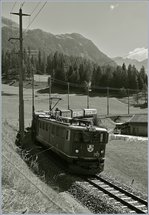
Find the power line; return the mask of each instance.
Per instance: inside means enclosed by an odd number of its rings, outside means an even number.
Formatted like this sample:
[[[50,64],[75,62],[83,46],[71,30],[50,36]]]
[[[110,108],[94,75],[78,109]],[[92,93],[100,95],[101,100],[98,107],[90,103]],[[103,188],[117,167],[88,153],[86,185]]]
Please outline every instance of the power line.
[[[30,15],[32,15],[36,9],[37,9],[41,2],[38,2],[34,9],[33,10]]]
[[[90,88],[92,89],[106,90],[108,88],[110,90],[114,90],[118,91],[121,90],[122,86],[121,88],[105,87],[99,87],[95,85]],[[55,82],[59,84],[67,86],[68,84],[68,82],[60,80],[53,78],[52,77],[53,84]],[[80,88],[84,88],[84,86],[74,83],[69,82],[69,85],[73,87]],[[129,89],[130,91],[134,91],[138,92],[140,90],[134,89]]]
[[[25,3],[24,1],[21,5],[20,3],[20,8],[21,10],[24,5]]]
[[[38,15],[44,7],[46,5],[47,1],[46,1],[38,12],[33,19],[29,24],[25,30],[22,32],[25,33],[30,26]],[[31,13],[32,16],[33,13],[40,3],[41,2],[39,2]],[[25,3],[24,1],[20,6],[21,9]],[[17,42],[17,41],[13,44],[15,45]],[[11,13],[11,12],[10,11],[10,13]]]
[[[47,0],[39,10],[36,15],[35,15],[33,19],[27,27],[23,33],[26,32],[31,25],[33,23],[35,19],[39,14],[44,7],[47,3]]]
[[[14,3],[11,9],[10,14],[12,12],[17,2],[14,2]]]

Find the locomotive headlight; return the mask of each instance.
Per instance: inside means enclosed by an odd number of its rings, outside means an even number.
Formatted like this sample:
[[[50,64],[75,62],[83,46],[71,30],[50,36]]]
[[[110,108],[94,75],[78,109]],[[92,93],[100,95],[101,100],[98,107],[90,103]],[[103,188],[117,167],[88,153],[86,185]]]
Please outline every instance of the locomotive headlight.
[[[74,151],[77,153],[79,153],[79,150],[77,149]]]
[[[104,150],[101,150],[101,155],[105,154],[104,153]]]

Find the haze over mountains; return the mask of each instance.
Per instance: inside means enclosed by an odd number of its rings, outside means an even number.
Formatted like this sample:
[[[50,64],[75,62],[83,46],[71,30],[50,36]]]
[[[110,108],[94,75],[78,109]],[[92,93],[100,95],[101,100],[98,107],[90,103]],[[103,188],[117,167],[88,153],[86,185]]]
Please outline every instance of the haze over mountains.
[[[130,59],[124,59],[120,57],[117,57],[112,59],[107,56],[107,55],[100,51],[92,41],[86,38],[81,35],[76,33],[55,35],[47,32],[45,32],[40,29],[35,29],[31,30],[25,31],[24,35],[24,41],[23,45],[25,49],[29,47],[34,50],[39,50],[42,52],[44,51],[46,55],[57,51],[70,56],[70,55],[75,56],[86,58],[90,60],[95,62],[100,65],[106,65],[108,64],[114,66],[123,64],[123,61],[127,66],[130,64],[135,65],[137,69],[141,69],[142,65],[147,69],[147,60],[140,62],[136,60]],[[17,37],[18,33],[18,24],[9,19],[2,17],[2,48],[5,50],[12,50],[15,46],[9,42],[8,41],[9,37]],[[14,42],[16,47],[18,46],[18,42],[14,41],[16,42]]]
[[[142,60],[144,61],[140,61],[133,59],[119,57],[116,57],[112,59],[118,64],[116,65],[120,65],[121,66],[124,62],[127,67],[128,67],[129,64],[134,65],[135,65],[135,66],[139,71],[143,65],[145,67],[145,71],[147,71],[148,67],[148,59]]]

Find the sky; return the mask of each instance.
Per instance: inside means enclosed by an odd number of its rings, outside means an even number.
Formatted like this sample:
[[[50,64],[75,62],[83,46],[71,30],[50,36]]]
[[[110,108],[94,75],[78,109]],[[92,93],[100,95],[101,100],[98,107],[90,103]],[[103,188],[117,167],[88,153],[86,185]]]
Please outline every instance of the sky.
[[[149,9],[147,0],[133,1],[134,0],[124,1],[126,0],[116,1],[106,0],[102,1],[98,0],[94,1],[85,1],[81,0],[71,1],[48,1],[35,19],[34,18],[40,9],[44,5],[44,1],[16,1],[6,1],[2,0],[2,4],[1,6],[2,12],[2,16],[13,20],[18,23],[18,16],[10,15],[10,12],[18,12],[21,5],[24,2],[22,9],[23,13],[31,14],[31,17],[23,17],[23,27],[25,28],[31,23],[29,29],[35,29],[37,28],[53,34],[78,33],[91,40],[100,50],[110,57],[115,57],[119,56],[132,58],[140,61],[147,58],[148,50],[148,9]]]

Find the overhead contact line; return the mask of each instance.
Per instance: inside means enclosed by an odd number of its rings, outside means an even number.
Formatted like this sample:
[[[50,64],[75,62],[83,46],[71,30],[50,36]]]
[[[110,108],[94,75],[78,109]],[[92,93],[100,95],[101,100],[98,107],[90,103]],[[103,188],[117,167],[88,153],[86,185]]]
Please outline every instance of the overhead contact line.
[[[45,6],[47,4],[47,0],[40,9],[36,15],[35,15],[33,19],[27,27],[23,33],[25,33],[34,21],[41,11]]]
[[[14,2],[14,3],[11,9],[10,14],[12,12],[17,2]]]
[[[33,10],[30,15],[31,15],[31,17],[34,12],[38,7],[41,2],[38,2],[34,9]]]

